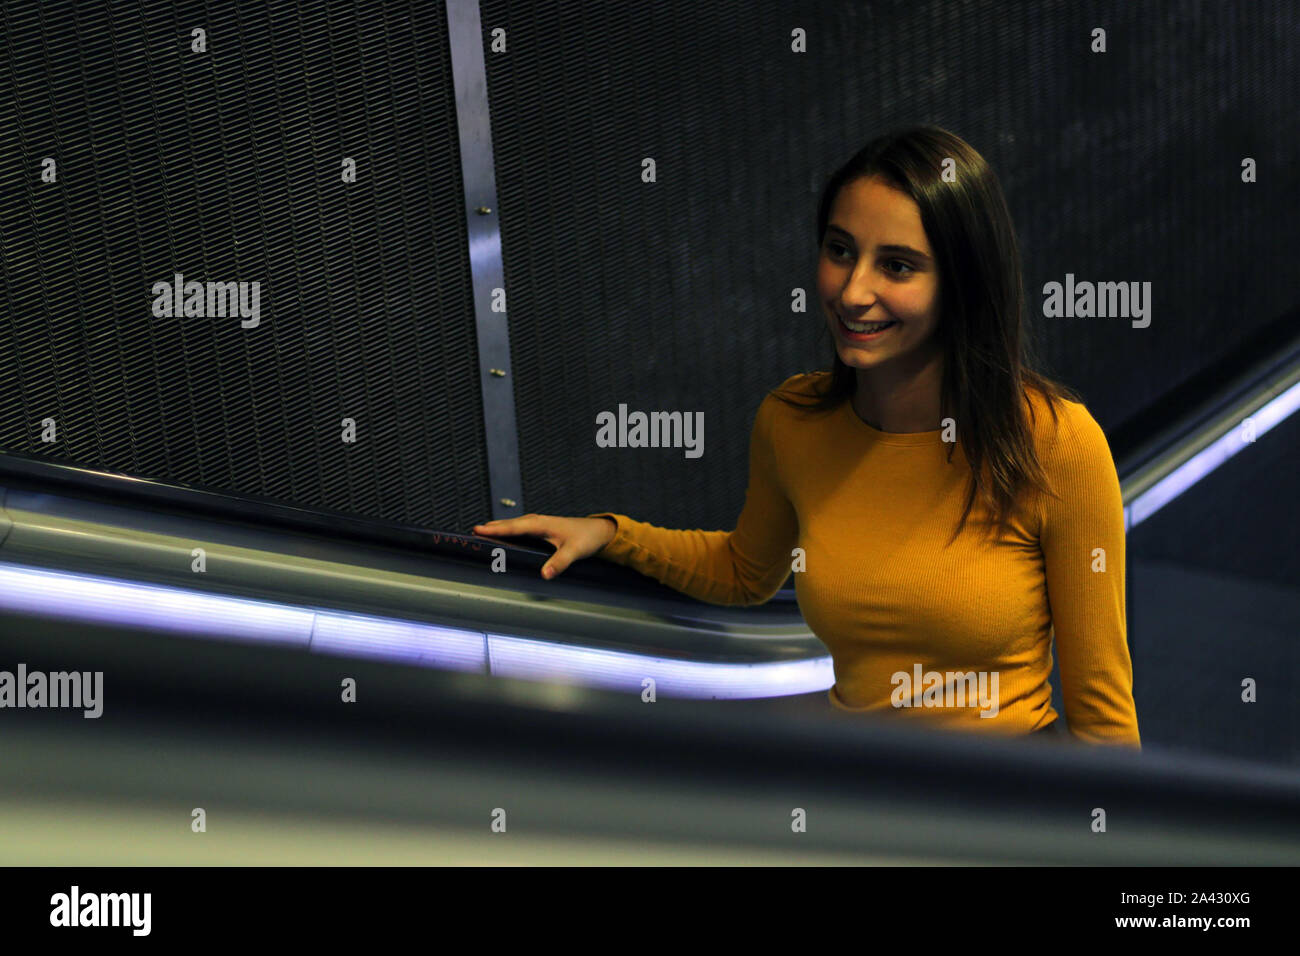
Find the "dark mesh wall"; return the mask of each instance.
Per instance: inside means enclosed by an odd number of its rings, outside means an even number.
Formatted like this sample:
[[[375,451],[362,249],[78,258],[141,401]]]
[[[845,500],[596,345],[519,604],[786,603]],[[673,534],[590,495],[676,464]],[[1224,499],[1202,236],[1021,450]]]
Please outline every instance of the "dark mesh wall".
[[[902,123],[935,122],[968,139],[998,170],[1018,227],[1046,370],[1078,389],[1108,431],[1281,316],[1300,300],[1299,144],[1296,57],[1300,10],[1294,3],[964,2],[617,4],[558,5],[484,0],[483,30],[505,29],[508,52],[487,54],[526,505],[530,510],[563,513],[617,510],[672,527],[728,528],[743,502],[749,424],[765,391],[791,374],[827,364],[831,354],[814,296],[808,314],[791,314],[791,289],[814,290],[816,197],[824,178],[875,134]],[[705,411],[705,455],[688,461],[679,449],[599,449],[593,441],[595,415],[624,403],[631,409]],[[1091,281],[1152,281],[1151,327],[1133,330],[1126,319],[1042,318],[1042,285],[1069,274]],[[1249,155],[1259,162],[1259,182],[1242,184],[1239,163]],[[1091,29],[1107,30],[1108,53],[1090,53]],[[791,31],[806,30],[809,53],[791,53]],[[657,183],[640,182],[644,157],[657,161]]]
[[[106,4],[12,1],[0,5],[0,269],[0,449],[299,504],[439,527],[464,527],[483,516],[487,473],[444,6],[435,2],[139,2]],[[176,273],[203,281],[261,281],[261,326],[243,330],[238,319],[153,316],[151,285]],[[48,416],[58,422],[58,444],[40,443],[40,422]],[[40,182],[42,158],[57,160],[58,183]],[[344,417],[357,420],[357,443],[339,441]],[[191,30],[206,29],[208,53],[191,52]],[[343,157],[357,160],[357,182],[341,182]]]

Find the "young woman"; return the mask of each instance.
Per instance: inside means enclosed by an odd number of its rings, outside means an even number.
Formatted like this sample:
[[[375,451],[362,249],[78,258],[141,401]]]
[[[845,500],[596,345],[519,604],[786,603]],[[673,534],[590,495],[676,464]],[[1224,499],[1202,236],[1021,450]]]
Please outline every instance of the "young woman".
[[[537,535],[558,547],[541,572],[550,579],[577,560],[596,553],[706,602],[749,605],[769,600],[793,570],[801,614],[832,654],[836,679],[828,698],[840,710],[892,714],[925,726],[1010,734],[1059,730],[1049,683],[1054,635],[1069,731],[1077,740],[1140,747],[1126,634],[1124,521],[1119,482],[1104,434],[1076,394],[1029,368],[1020,258],[1011,218],[995,174],[977,151],[951,132],[928,126],[900,130],[872,141],[830,177],[819,204],[817,294],[835,354],[831,370],[792,376],[761,401],[751,436],[747,497],[734,531],[670,530],[609,512],[574,518],[531,514],[474,527],[475,533]]]

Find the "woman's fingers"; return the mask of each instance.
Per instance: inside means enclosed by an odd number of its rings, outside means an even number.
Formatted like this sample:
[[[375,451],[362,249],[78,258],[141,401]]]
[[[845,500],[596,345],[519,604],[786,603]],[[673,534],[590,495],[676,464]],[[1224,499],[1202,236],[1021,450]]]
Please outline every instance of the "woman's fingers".
[[[534,514],[528,514],[517,518],[495,520],[473,526],[472,532],[487,535],[530,535],[541,538],[555,546],[556,550],[543,565],[540,576],[549,581],[562,573],[576,560],[599,551],[608,535],[604,528],[611,523],[604,519],[572,519]],[[588,523],[596,528],[598,532],[593,536],[587,527]]]
[[[572,560],[572,556],[566,553],[565,549],[558,549],[544,565],[541,571],[541,576],[548,580],[552,579],[567,569]]]
[[[495,534],[515,535],[531,533],[536,516],[531,514],[512,519],[500,519],[473,526],[472,532],[485,532]]]

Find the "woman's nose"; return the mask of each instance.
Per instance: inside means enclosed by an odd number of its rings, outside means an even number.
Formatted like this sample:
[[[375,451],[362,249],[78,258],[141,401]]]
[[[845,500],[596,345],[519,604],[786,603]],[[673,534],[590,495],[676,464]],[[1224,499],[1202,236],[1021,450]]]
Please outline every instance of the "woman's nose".
[[[866,264],[860,263],[850,274],[841,292],[840,299],[845,310],[864,310],[871,306],[877,299],[876,283],[879,278]]]
[[[878,297],[873,283],[868,277],[858,281],[851,279],[841,291],[840,304],[844,311],[851,314],[868,310],[876,301]]]

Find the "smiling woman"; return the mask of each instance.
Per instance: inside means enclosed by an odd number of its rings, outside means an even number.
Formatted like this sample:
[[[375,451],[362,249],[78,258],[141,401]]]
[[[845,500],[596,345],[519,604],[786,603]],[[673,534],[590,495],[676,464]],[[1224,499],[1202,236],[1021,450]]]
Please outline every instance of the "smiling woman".
[[[734,531],[670,530],[605,511],[580,519],[533,515],[511,521],[507,533],[540,533],[557,546],[549,575],[594,552],[705,602],[728,605],[753,605],[770,600],[793,571],[800,609],[808,625],[832,653],[835,675],[829,702],[841,711],[880,714],[922,726],[1023,736],[1057,726],[1050,685],[1054,645],[1059,656],[1068,729],[1076,740],[1140,747],[1125,622],[1125,527],[1119,482],[1104,433],[1076,395],[1032,370],[1022,351],[1023,295],[1019,254],[1007,206],[993,171],[975,150],[949,131],[917,126],[874,140],[830,177],[819,204],[817,292],[835,348],[831,370],[792,376],[760,402],[751,435],[747,497]]]
[[[772,397],[810,412],[842,411],[828,420],[854,451],[823,466],[819,481],[800,481],[826,446],[800,448],[809,432],[786,429],[786,442],[768,432],[792,467],[771,459],[775,481],[791,494],[801,545],[824,550],[820,561],[844,566],[836,574],[797,575],[801,607],[815,632],[819,617],[837,664],[831,703],[844,709],[882,709],[885,675],[895,682],[922,661],[963,665],[973,674],[1009,677],[1007,695],[1031,717],[1025,730],[1055,724],[1048,683],[1053,635],[1060,655],[1068,722],[1079,738],[1139,745],[1125,617],[1123,504],[1105,435],[1075,393],[1033,370],[1028,356],[1021,263],[1013,223],[997,177],[983,157],[959,136],[929,125],[879,136],[832,174],[819,200],[817,290],[836,351],[830,372],[788,380]],[[941,523],[954,515],[963,472],[967,495],[951,536],[942,546]],[[983,539],[954,544],[974,512]],[[862,502],[861,487],[888,487],[887,503]],[[916,705],[928,704],[927,694],[914,690]],[[813,400],[794,402],[790,390]]]

